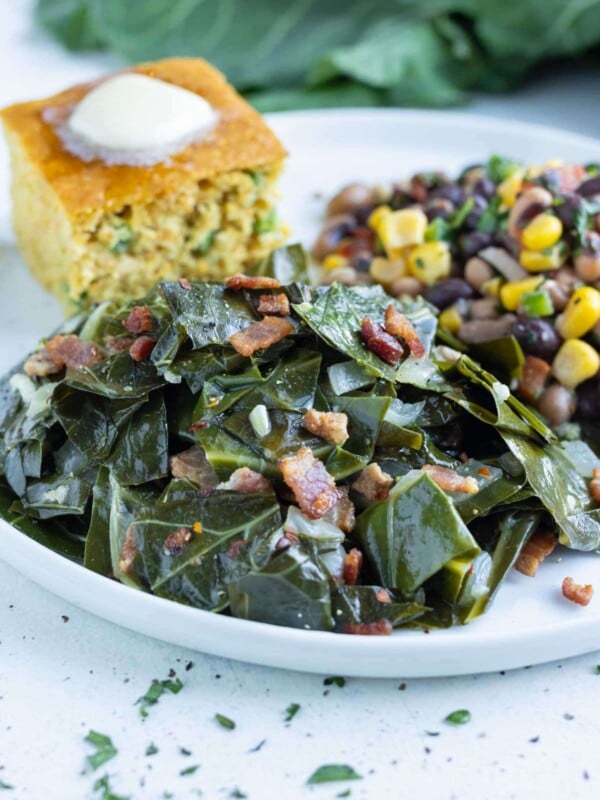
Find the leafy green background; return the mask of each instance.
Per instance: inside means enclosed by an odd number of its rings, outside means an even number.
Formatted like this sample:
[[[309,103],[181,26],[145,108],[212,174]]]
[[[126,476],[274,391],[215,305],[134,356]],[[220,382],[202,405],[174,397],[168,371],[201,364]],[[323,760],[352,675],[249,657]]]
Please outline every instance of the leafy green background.
[[[335,106],[402,105],[443,106],[464,102],[469,90],[503,91],[517,84],[539,63],[583,54],[597,62],[600,51],[600,0],[409,0],[212,0],[37,0],[36,18],[70,50],[109,49],[130,63],[170,56],[203,56],[225,72],[229,79],[261,110]]]

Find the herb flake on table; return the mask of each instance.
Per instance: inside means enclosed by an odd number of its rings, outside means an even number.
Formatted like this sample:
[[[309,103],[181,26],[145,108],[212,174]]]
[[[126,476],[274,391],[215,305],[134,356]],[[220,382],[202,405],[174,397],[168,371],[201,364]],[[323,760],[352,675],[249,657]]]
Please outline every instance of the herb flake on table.
[[[230,792],[229,797],[236,800],[242,800],[248,797],[247,795],[238,788],[236,787]]]
[[[235,729],[236,725],[235,721],[226,716],[219,713],[215,713],[214,718],[217,723],[224,728],[228,730],[232,730]]]
[[[471,721],[471,716],[470,712],[466,709],[459,709],[452,712],[445,717],[444,721],[449,724],[457,726],[466,724]]]
[[[309,785],[348,780],[361,780],[363,776],[356,772],[350,765],[344,764],[327,764],[320,767],[308,778],[307,783]]]
[[[152,756],[158,753],[159,752],[159,748],[152,742],[151,742],[146,749],[145,754],[147,756]]]
[[[101,792],[100,796],[101,800],[130,800],[129,796],[118,795],[113,792],[110,786],[109,777],[106,773],[105,775],[97,779],[94,784],[93,788],[95,792]]]
[[[5,782],[1,780],[0,781],[0,790],[11,790],[15,788],[14,786]]]
[[[195,764],[197,765],[192,765],[181,770],[179,773],[180,776],[187,776],[195,774],[195,772],[199,769],[200,765],[201,764]]]
[[[290,722],[296,715],[301,708],[300,704],[296,703],[291,703],[287,708],[285,712],[285,722]]]
[[[148,708],[153,705],[157,704],[162,695],[168,692],[175,694],[179,693],[183,687],[183,684],[179,678],[160,680],[154,679],[151,684],[146,693],[135,702],[140,705],[140,716],[145,719],[148,715]]]
[[[110,737],[96,731],[90,730],[84,740],[95,747],[95,752],[87,756],[87,761],[90,766],[94,770],[101,766],[116,756],[117,751]]]
[[[345,685],[346,681],[344,677],[338,676],[329,676],[324,679],[323,684],[326,686],[335,685],[342,689]]]

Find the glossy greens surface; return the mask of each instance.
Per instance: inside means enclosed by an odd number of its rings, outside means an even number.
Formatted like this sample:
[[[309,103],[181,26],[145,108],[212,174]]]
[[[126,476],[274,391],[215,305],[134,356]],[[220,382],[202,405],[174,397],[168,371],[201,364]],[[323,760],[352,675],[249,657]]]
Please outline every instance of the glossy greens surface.
[[[599,464],[593,440],[562,442],[534,411],[512,396],[507,386],[468,355],[436,345],[436,316],[426,301],[391,299],[378,287],[311,288],[299,281],[281,287],[290,300],[293,329],[288,337],[246,359],[233,350],[229,337],[259,320],[258,300],[268,290],[233,291],[218,284],[160,284],[144,298],[120,307],[108,302],[65,324],[63,331],[95,343],[104,353],[98,364],[30,378],[21,364],[0,383],[0,515],[27,536],[98,573],[118,579],[133,588],[203,609],[278,625],[339,632],[380,625],[432,628],[467,622],[484,612],[531,534],[541,525],[555,530],[564,545],[585,551],[600,548],[600,511],[589,497],[588,480]],[[283,478],[280,460],[308,447],[354,506],[355,523],[338,528],[336,514],[307,519]],[[389,304],[407,316],[425,347],[425,356],[389,365],[365,346],[358,332],[365,317],[382,324]],[[155,347],[147,361],[135,362],[127,350],[112,352],[109,342],[128,333],[123,326],[134,304],[150,308]],[[348,439],[338,445],[306,429],[302,417],[310,409],[347,415]],[[254,273],[297,281],[305,277],[299,249],[279,250]],[[388,493],[370,501],[353,483],[373,461],[394,480]],[[422,466],[439,465],[477,483],[477,492],[446,491]],[[245,493],[227,483],[232,473],[246,466],[268,480]],[[260,406],[269,426],[258,430],[251,415]],[[362,566],[352,575],[350,550],[362,553]],[[186,471],[174,467],[182,453],[194,466]]]

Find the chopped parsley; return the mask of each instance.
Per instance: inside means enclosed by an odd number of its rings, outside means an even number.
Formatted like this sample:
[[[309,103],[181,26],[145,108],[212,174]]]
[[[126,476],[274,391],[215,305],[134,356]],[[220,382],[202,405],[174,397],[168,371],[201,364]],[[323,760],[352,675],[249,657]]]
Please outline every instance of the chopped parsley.
[[[323,684],[326,686],[335,685],[342,689],[345,685],[346,681],[344,677],[338,676],[329,676],[324,679]]]
[[[166,679],[161,681],[154,679],[146,693],[135,702],[140,705],[140,715],[145,719],[148,715],[148,707],[155,705],[166,691],[176,694],[184,687],[179,677],[174,679]]]
[[[91,730],[86,734],[85,741],[93,745],[96,749],[94,753],[87,756],[87,760],[92,769],[95,770],[114,757],[117,753],[117,749],[115,748],[111,738],[104,734]]]
[[[179,774],[181,776],[185,776],[192,775],[199,769],[200,765],[201,764],[197,764],[185,768],[180,771]]]
[[[228,730],[232,730],[236,728],[236,723],[231,719],[217,712],[214,716],[215,721],[224,728]]]
[[[449,724],[454,725],[461,725],[466,724],[470,721],[471,717],[470,712],[466,709],[460,709],[452,712],[445,717],[444,721]]]
[[[152,742],[151,742],[146,749],[145,754],[147,756],[152,756],[159,752],[159,750],[157,746]]]
[[[285,717],[285,722],[290,722],[295,716],[301,708],[300,704],[296,703],[291,703],[287,708],[285,712],[286,716]]]
[[[350,766],[345,764],[329,764],[319,767],[309,778],[306,783],[310,785],[323,783],[347,780],[359,780],[363,777]]]
[[[115,794],[110,787],[109,776],[106,774],[100,778],[98,778],[94,784],[93,788],[95,792],[103,792],[100,796],[101,800],[130,800],[130,798],[125,796]]]
[[[497,155],[492,155],[488,160],[486,167],[486,171],[489,178],[496,183],[500,183],[510,176],[519,169],[521,168],[521,164],[508,158]]]

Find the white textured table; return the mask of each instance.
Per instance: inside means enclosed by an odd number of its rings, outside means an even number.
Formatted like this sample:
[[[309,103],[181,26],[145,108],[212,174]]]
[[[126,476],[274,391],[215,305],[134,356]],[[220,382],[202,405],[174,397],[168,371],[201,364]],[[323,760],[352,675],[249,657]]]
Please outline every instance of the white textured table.
[[[96,778],[108,773],[113,792],[133,798],[222,798],[247,796],[253,800],[294,800],[298,798],[333,798],[350,789],[352,798],[501,799],[539,797],[597,798],[599,794],[600,674],[595,674],[600,654],[510,673],[441,680],[381,681],[349,679],[343,687],[323,685],[323,677],[289,673],[220,660],[162,644],[101,621],[47,593],[0,562],[0,797],[40,800],[76,800],[103,795],[92,790]],[[57,90],[78,78],[95,75],[114,62],[102,55],[69,56],[29,26],[29,3],[12,0],[0,6],[0,105]],[[574,72],[531,85],[511,97],[479,100],[470,107],[474,111],[553,124],[597,136],[600,126],[591,96],[600,83],[599,73]],[[163,679],[174,671],[185,685],[178,695],[166,693],[143,721],[135,704],[154,678]],[[82,740],[90,728],[110,735],[119,754],[92,775],[84,759],[93,749]],[[350,763],[364,778],[360,781],[305,787],[307,777],[322,763]],[[471,710],[471,723],[451,728],[441,720],[459,707]],[[227,730],[213,721],[216,712],[236,720],[236,730]],[[285,710],[294,702],[301,706],[291,723],[285,723]],[[151,742],[159,749],[154,755],[145,755]]]

